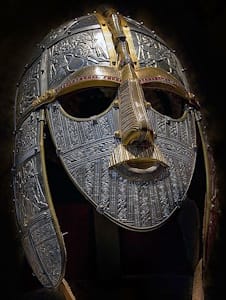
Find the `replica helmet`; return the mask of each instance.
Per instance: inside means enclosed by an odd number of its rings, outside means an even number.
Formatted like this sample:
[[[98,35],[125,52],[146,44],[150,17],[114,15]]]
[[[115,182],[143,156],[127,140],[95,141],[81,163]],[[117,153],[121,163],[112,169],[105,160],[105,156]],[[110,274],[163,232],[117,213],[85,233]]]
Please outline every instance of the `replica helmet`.
[[[192,238],[185,241],[186,245],[192,243],[190,254],[193,271],[201,264],[201,270],[205,268],[216,223],[214,218],[217,210],[214,163],[208,142],[203,119],[198,101],[191,90],[183,68],[174,51],[156,34],[142,24],[111,9],[102,9],[91,14],[74,19],[51,31],[38,46],[19,81],[15,101],[15,153],[13,182],[17,222],[20,230],[22,244],[28,261],[39,282],[46,288],[66,287],[65,275],[70,261],[67,257],[64,235],[61,229],[66,218],[81,218],[83,222],[90,222],[90,217],[85,218],[84,206],[88,206],[98,220],[99,216],[125,235],[130,232],[137,236],[148,236],[148,241],[154,235],[158,235],[161,228],[167,228],[179,214],[181,230],[186,237],[186,228],[192,232]],[[66,204],[70,209],[70,216],[60,212]],[[203,250],[199,252],[200,236]],[[71,230],[82,230],[82,226]]]

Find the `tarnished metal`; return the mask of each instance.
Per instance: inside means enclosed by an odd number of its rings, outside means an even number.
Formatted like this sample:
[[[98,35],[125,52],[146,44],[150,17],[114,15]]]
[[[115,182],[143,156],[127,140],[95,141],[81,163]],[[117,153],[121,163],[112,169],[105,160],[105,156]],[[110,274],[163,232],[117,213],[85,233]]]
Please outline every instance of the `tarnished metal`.
[[[174,210],[179,207],[184,199],[191,180],[195,165],[196,151],[196,143],[195,124],[192,111],[187,112],[183,120],[171,120],[169,125],[165,117],[151,109],[147,112],[148,117],[157,136],[155,143],[166,160],[168,166],[161,170],[157,168],[155,172],[137,168],[129,167],[129,162],[125,165],[121,162],[113,168],[108,169],[111,156],[121,143],[113,136],[117,126],[114,121],[115,108],[111,108],[101,116],[82,121],[76,120],[64,113],[59,103],[57,102],[48,106],[49,125],[60,158],[72,180],[99,211],[122,226],[137,230],[149,230],[159,226],[162,222],[167,220]],[[133,153],[135,162],[142,157],[138,148],[134,147]],[[147,158],[153,157],[148,152]]]
[[[206,147],[207,139],[198,115],[199,105],[189,87],[188,82],[180,62],[173,51],[155,34],[143,25],[128,17],[124,17],[113,10],[99,12],[78,18],[66,23],[49,33],[38,46],[31,62],[27,67],[19,82],[15,102],[15,135],[14,192],[17,220],[27,258],[35,274],[45,287],[58,287],[64,277],[66,260],[66,252],[63,238],[54,208],[48,182],[44,149],[44,138],[45,126],[49,129],[58,156],[68,176],[78,189],[96,209],[100,213],[118,225],[130,230],[139,231],[153,230],[165,223],[184,202],[193,177],[197,156],[197,136],[201,135],[203,145],[207,177],[207,198],[204,235],[207,240],[208,224],[211,217],[210,206],[214,198],[215,187],[211,186],[213,181]],[[114,96],[102,111],[84,117],[80,115],[79,106],[82,102],[81,95],[83,91],[91,91],[93,102],[95,98],[95,88],[99,88],[104,96],[108,97],[109,88]],[[70,95],[76,112],[74,116],[64,105]],[[166,103],[174,108],[172,116],[165,108]],[[92,103],[86,102],[88,108]]]
[[[37,277],[43,285],[49,287],[58,286],[64,276],[65,262],[65,251],[63,239],[56,216],[54,211],[48,186],[47,177],[45,169],[45,162],[43,144],[43,129],[44,117],[43,110],[31,113],[29,117],[24,121],[16,133],[15,150],[15,164],[14,187],[14,193],[17,219],[23,245],[27,258],[33,269]]]

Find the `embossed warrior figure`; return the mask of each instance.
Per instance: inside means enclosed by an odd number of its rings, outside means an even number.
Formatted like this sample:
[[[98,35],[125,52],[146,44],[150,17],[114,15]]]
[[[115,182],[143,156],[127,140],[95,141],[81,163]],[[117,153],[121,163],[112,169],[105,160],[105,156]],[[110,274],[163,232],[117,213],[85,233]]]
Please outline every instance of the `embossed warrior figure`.
[[[160,37],[143,25],[128,17],[123,16],[112,9],[106,9],[78,18],[64,24],[46,36],[34,54],[34,58],[27,67],[18,84],[15,106],[15,162],[13,179],[16,213],[23,248],[32,271],[42,286],[62,291],[66,299],[81,299],[77,282],[93,282],[88,288],[93,297],[97,285],[100,289],[109,283],[109,289],[123,290],[125,298],[131,290],[130,299],[136,295],[157,295],[163,299],[204,299],[205,283],[205,274],[211,247],[211,240],[215,231],[216,197],[214,165],[199,105],[191,90],[182,66],[175,54]]]

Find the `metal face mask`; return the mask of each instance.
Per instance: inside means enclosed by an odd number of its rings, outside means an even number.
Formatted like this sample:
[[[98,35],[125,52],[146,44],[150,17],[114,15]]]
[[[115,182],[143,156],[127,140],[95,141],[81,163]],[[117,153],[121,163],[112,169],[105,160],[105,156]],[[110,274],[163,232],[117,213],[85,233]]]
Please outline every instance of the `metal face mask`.
[[[40,51],[25,72],[18,86],[15,115],[15,167],[14,184],[16,211],[24,248],[34,272],[42,284],[47,287],[58,286],[64,277],[66,255],[63,237],[56,216],[48,183],[44,149],[44,127],[48,126],[57,154],[66,172],[76,187],[99,212],[120,226],[130,230],[141,231],[153,230],[165,223],[186,199],[186,194],[189,188],[195,168],[197,151],[197,130],[203,136],[200,128],[198,106],[190,92],[182,67],[174,52],[157,36],[144,26],[131,19],[109,10],[101,14],[95,13],[69,22],[49,34],[41,44]]]
[[[183,111],[183,100],[171,91],[169,96],[164,90],[155,90],[156,82],[152,83],[153,77],[158,81],[158,75],[153,75],[153,70],[149,68],[140,69],[139,80],[130,64],[122,66],[122,72],[116,71],[110,67],[94,67],[82,69],[78,74],[73,72],[73,79],[69,77],[69,82],[85,80],[86,84],[90,86],[86,89],[81,89],[69,95],[61,96],[55,102],[48,105],[47,113],[50,130],[60,158],[65,168],[72,180],[85,196],[96,208],[100,212],[108,217],[121,226],[136,230],[150,230],[166,221],[175,209],[179,207],[184,199],[191,180],[194,169],[196,156],[196,134],[194,114],[193,110],[188,109]],[[99,101],[109,106],[104,112],[85,118],[74,117],[65,111],[69,104],[78,111],[77,116],[81,113],[80,107],[85,100],[85,107],[91,106],[96,97],[100,97]],[[152,107],[152,101],[175,101],[179,112],[183,112],[178,118],[172,118],[159,112]],[[114,95],[107,86],[111,84],[111,78],[118,82],[116,87],[117,91],[116,98],[111,98],[111,105],[104,94]],[[161,83],[166,90],[171,83],[177,92],[177,82],[163,72],[158,72],[168,78],[167,83]],[[178,82],[178,91],[186,93]],[[94,81],[93,77],[100,77],[100,82]],[[92,88],[96,84],[101,85],[100,89]],[[144,92],[141,82],[145,81]],[[88,77],[93,78],[87,83]],[[163,105],[157,102],[156,105]],[[102,92],[102,96],[97,94]],[[105,80],[101,79],[106,76]]]

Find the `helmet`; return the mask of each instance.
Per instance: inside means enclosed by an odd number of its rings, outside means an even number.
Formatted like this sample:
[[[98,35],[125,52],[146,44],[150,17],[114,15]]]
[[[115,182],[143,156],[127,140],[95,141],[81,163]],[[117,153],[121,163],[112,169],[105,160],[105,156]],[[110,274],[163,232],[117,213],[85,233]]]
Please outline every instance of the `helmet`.
[[[109,226],[120,232],[117,238],[121,253],[126,252],[132,236],[139,236],[153,242],[155,236],[161,236],[161,228],[174,228],[172,224],[176,218],[185,241],[185,245],[191,248],[186,254],[190,259],[194,271],[199,261],[205,267],[209,253],[210,243],[216,224],[214,217],[217,211],[214,162],[208,142],[198,101],[190,89],[184,70],[174,51],[157,35],[151,30],[134,20],[108,8],[70,21],[50,32],[37,47],[32,60],[27,66],[18,84],[15,102],[15,153],[13,182],[17,222],[21,233],[21,239],[27,259],[35,275],[44,287],[51,288],[65,287],[65,275],[67,259],[65,241],[61,228],[66,216],[62,212],[65,206],[69,207],[70,218],[85,218],[90,222],[87,210],[92,212],[96,229],[102,231],[95,236],[97,246],[102,239],[103,230],[107,236],[110,231]],[[203,224],[203,250],[201,255],[197,255],[201,233],[198,223]],[[186,239],[187,232],[192,232],[192,238]],[[75,230],[82,232],[81,223]]]

